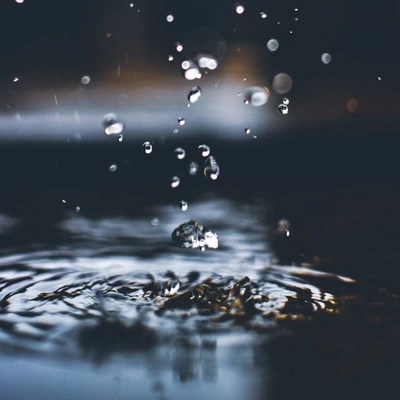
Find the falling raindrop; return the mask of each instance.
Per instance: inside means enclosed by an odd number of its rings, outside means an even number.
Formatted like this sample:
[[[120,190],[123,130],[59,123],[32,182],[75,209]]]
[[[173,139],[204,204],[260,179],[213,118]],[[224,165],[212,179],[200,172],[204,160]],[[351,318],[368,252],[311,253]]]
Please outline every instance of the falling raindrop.
[[[147,141],[145,142],[144,142],[142,146],[144,150],[145,154],[149,154],[152,153],[153,147],[151,143]]]
[[[195,162],[191,162],[189,165],[189,175],[193,176],[197,173],[199,169],[199,165]]]
[[[23,0],[15,0],[16,3],[21,4],[25,1]]]
[[[176,128],[174,128],[173,131],[174,134],[178,133],[180,131]]]
[[[19,78],[18,77],[14,77],[13,82],[15,82],[19,81]]]
[[[331,55],[328,53],[324,53],[323,55],[322,53],[321,59],[324,64],[329,64],[331,61]]]
[[[123,131],[124,127],[124,125],[117,115],[113,113],[109,113],[103,116],[103,124],[105,131],[106,134],[109,135],[115,134],[119,134]]]
[[[109,38],[111,37],[111,33],[106,33],[106,37]]]
[[[110,164],[109,171],[111,172],[115,172],[117,170],[117,166],[116,164],[112,164],[111,166]]]
[[[290,102],[288,98],[283,98],[282,104],[283,103],[285,105],[289,105]]]
[[[272,84],[273,88],[278,94],[282,94],[287,92],[291,89],[293,84],[292,79],[288,74],[284,73],[278,73],[273,79]]]
[[[183,126],[184,125],[186,121],[183,117],[179,117],[178,120],[179,125]]]
[[[176,176],[174,176],[171,178],[170,185],[173,188],[177,188],[180,184],[180,178]]]
[[[199,54],[196,58],[198,66],[201,68],[204,68],[210,70],[214,70],[216,69],[218,65],[218,60],[217,62],[216,58],[211,55],[205,54]]]
[[[285,234],[288,238],[290,235],[290,224],[288,220],[284,218],[284,219],[279,220],[277,224],[277,231],[281,234]]]
[[[206,160],[205,162],[204,173],[205,176],[213,180],[215,180],[219,177],[220,169],[214,157],[213,156],[209,156]]]
[[[288,110],[288,106],[284,104],[280,104],[279,106],[278,104],[278,111],[282,114],[286,114],[284,115],[288,114],[289,108]]]
[[[133,8],[134,6],[134,4],[132,3],[130,3],[130,7]]]
[[[260,12],[261,19],[262,17],[263,19],[267,18],[267,14],[263,12]]]
[[[198,148],[202,157],[208,157],[210,153],[210,147],[205,144],[202,144],[198,146]]]
[[[244,102],[245,104],[249,104],[249,103],[254,106],[257,107],[261,106],[267,103],[269,97],[269,93],[267,88],[257,87],[251,87],[245,90],[245,98]]]
[[[172,14],[168,14],[166,18],[167,22],[173,22],[174,20],[174,16]]]
[[[185,158],[185,150],[182,148],[176,148],[174,151],[174,153],[177,159],[181,160]]]
[[[175,46],[177,52],[182,52],[183,50],[183,45],[181,43],[177,42],[176,41]]]
[[[86,75],[81,78],[81,83],[84,85],[86,85],[90,83],[91,82],[91,78],[88,76]]]
[[[193,61],[189,60],[186,60],[182,62],[181,66],[184,77],[188,80],[200,79],[201,78],[201,74],[198,66]]]
[[[252,133],[251,132],[250,128],[246,127],[245,129],[245,133],[248,134]]]
[[[191,89],[188,95],[188,100],[192,103],[196,102],[200,97],[202,93],[200,87],[196,86]]]
[[[279,42],[275,39],[270,39],[267,43],[267,47],[269,51],[273,52],[277,50],[279,46]]]
[[[171,55],[168,56],[168,61],[173,61],[174,59],[175,58]]]
[[[235,5],[236,9],[236,13],[240,15],[241,14],[243,13],[245,9],[244,10],[244,6],[238,3]]]
[[[75,211],[79,213],[81,210],[82,209],[78,206],[76,206],[75,209]]]
[[[118,141],[121,142],[123,141],[123,136],[121,133],[118,138]]]
[[[182,211],[186,211],[188,209],[188,205],[186,201],[183,200],[179,202],[179,207],[180,207]]]

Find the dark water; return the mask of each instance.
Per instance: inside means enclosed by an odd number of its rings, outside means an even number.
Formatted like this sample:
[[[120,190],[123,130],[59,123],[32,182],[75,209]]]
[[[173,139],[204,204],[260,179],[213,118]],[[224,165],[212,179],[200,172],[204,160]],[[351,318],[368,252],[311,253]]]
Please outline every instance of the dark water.
[[[3,240],[8,237],[10,246],[1,248],[0,269],[0,303],[1,399],[50,398],[178,398],[282,398],[301,391],[316,396],[320,389],[326,397],[338,392],[344,382],[352,384],[349,394],[367,389],[368,385],[359,386],[356,381],[378,369],[379,383],[391,370],[391,360],[398,354],[399,310],[399,290],[397,286],[357,279],[323,270],[311,265],[276,265],[277,255],[271,248],[278,237],[284,241],[289,237],[278,232],[276,223],[270,223],[270,204],[256,199],[247,203],[213,197],[189,203],[186,213],[171,205],[149,205],[129,214],[112,213],[94,214],[82,207],[78,213],[67,201],[52,223],[43,221],[46,239],[31,237],[25,220],[5,213],[0,216]],[[171,233],[181,222],[194,218],[217,233],[220,246],[215,250],[182,249],[172,244]],[[331,390],[327,388],[334,380],[339,384]]]

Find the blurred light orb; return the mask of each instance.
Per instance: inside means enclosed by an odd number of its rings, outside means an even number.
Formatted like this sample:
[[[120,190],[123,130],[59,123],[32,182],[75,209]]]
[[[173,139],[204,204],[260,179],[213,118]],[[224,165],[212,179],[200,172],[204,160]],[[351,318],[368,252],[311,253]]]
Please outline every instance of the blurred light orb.
[[[174,16],[172,14],[168,14],[166,18],[167,22],[173,22],[174,20]]]
[[[168,56],[168,61],[173,61],[174,59],[175,58],[171,55]]]
[[[244,10],[245,12],[244,6],[238,3],[235,5],[236,9],[236,13],[240,15],[241,14],[243,14]]]
[[[16,3],[21,4],[25,1],[23,0],[15,0]]]
[[[276,51],[277,50],[279,46],[279,42],[275,39],[270,39],[267,43],[267,49],[272,52]]]
[[[175,46],[177,52],[182,52],[183,50],[183,45],[181,43],[177,42],[176,41]]]
[[[262,17],[263,19],[267,18],[267,14],[263,12],[260,12],[261,19]]]
[[[330,54],[328,53],[323,53],[321,57],[321,61],[325,64],[329,64],[331,62],[331,58],[332,59]]]
[[[86,85],[90,83],[91,82],[91,78],[88,76],[86,75],[81,78],[81,83],[84,85]]]
[[[353,98],[350,98],[347,102],[346,107],[349,112],[356,112],[358,110],[359,104],[357,100]]]
[[[205,54],[201,54],[197,56],[197,62],[200,68],[208,69],[210,70],[214,70],[216,69],[218,65],[218,61],[213,56]]]
[[[272,82],[272,86],[275,92],[279,94],[287,93],[291,89],[293,84],[292,79],[288,74],[284,73],[279,73],[274,77]]]
[[[258,107],[263,105],[267,103],[269,96],[269,92],[267,88],[259,87],[256,86],[246,89],[245,94],[245,98],[244,102],[245,104],[249,104],[249,103],[255,107]]]

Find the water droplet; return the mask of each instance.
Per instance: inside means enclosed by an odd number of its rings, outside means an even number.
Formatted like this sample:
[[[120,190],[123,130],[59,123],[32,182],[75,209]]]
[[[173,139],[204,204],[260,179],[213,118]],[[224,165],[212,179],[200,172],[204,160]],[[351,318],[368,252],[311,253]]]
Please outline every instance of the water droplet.
[[[205,144],[202,144],[198,146],[198,148],[202,157],[208,157],[210,153],[210,147]]]
[[[103,124],[105,131],[106,134],[109,135],[115,134],[119,134],[123,131],[124,127],[124,125],[117,115],[113,113],[109,113],[103,116]]]
[[[267,43],[267,47],[269,51],[273,52],[277,50],[279,46],[279,42],[275,39],[270,39]]]
[[[218,66],[218,62],[216,58],[211,55],[205,54],[200,54],[195,58],[197,59],[197,63],[200,68],[202,68],[210,70],[215,70]]]
[[[15,0],[16,3],[21,4],[25,1],[23,0]]]
[[[174,134],[178,133],[180,131],[176,128],[174,128],[173,131]]]
[[[152,226],[157,226],[161,223],[160,222],[158,218],[153,218],[152,220],[151,218],[151,222],[150,220]]]
[[[177,188],[180,184],[180,178],[176,176],[173,176],[171,179],[170,184],[172,188]]]
[[[61,203],[64,203],[65,205],[66,201],[65,199],[60,200],[63,202]]]
[[[191,162],[189,165],[189,175],[193,176],[197,173],[199,169],[199,165],[195,162]]]
[[[176,148],[174,151],[175,156],[180,160],[185,158],[185,150],[182,148]]]
[[[282,104],[283,103],[285,105],[289,105],[290,102],[288,98],[283,98]]]
[[[358,109],[359,104],[357,100],[353,98],[352,98],[347,101],[346,107],[349,112],[356,112]]]
[[[174,59],[175,58],[171,55],[168,56],[168,61],[173,61]]]
[[[187,202],[182,200],[181,202],[180,200],[179,207],[180,207],[182,211],[186,211],[188,209],[188,205]]]
[[[200,79],[201,78],[201,74],[199,68],[193,61],[189,60],[186,60],[182,62],[181,66],[184,77],[188,80]]]
[[[91,78],[88,76],[86,75],[81,78],[81,83],[84,85],[86,85],[90,83],[91,82]]]
[[[133,8],[134,6],[134,4],[132,3],[130,3],[130,7]]]
[[[205,162],[204,173],[205,176],[213,180],[215,180],[219,177],[220,169],[214,157],[213,156],[209,156],[206,160]]]
[[[383,79],[379,76],[378,75],[378,80],[381,81]]]
[[[269,97],[269,93],[267,89],[268,88],[256,87],[251,87],[245,90],[245,98],[244,102],[245,104],[249,104],[249,103],[254,106],[257,107],[261,106],[267,103]]]
[[[191,89],[188,95],[188,100],[192,103],[196,102],[200,97],[202,93],[200,87],[196,86]]]
[[[19,81],[19,78],[18,77],[14,77],[13,80],[13,82],[15,82]]]
[[[217,234],[213,232],[209,229],[193,220],[184,222],[180,225],[173,231],[172,235],[172,239],[175,243],[181,247],[186,248],[198,248],[204,252],[206,246],[214,249],[218,248],[218,238]]]
[[[171,14],[167,15],[166,18],[167,22],[173,22],[174,20],[174,16]]]
[[[106,33],[106,37],[109,38],[111,37],[111,33]]]
[[[324,53],[323,55],[322,53],[321,59],[324,64],[329,64],[331,61],[331,55],[328,53]]]
[[[288,114],[289,108],[288,110],[288,106],[284,104],[280,104],[279,106],[278,104],[278,111],[282,114],[286,114],[284,115]]]
[[[298,17],[295,17],[294,20],[295,21],[297,22],[299,19]]]
[[[183,45],[181,43],[177,42],[176,41],[175,46],[177,52],[182,52],[183,50]]]
[[[186,120],[182,117],[178,118],[178,121],[179,125],[183,126],[185,124]]]
[[[109,171],[111,172],[115,172],[117,170],[117,166],[116,164],[112,164],[111,166],[110,164]]]
[[[283,234],[288,237],[290,236],[290,224],[288,220],[286,219],[282,219],[278,221],[277,225],[277,231],[281,234]]]
[[[250,128],[246,127],[245,129],[245,133],[248,134],[252,133],[251,132]]]
[[[75,209],[75,211],[79,213],[81,210],[82,209],[78,206],[76,206]]]
[[[288,92],[292,87],[293,82],[291,78],[288,74],[284,73],[278,73],[273,79],[272,84],[273,88],[278,94],[282,94]]]
[[[243,13],[245,9],[244,10],[244,6],[238,3],[235,5],[236,9],[236,13],[240,15],[241,14]]]
[[[145,154],[149,154],[152,153],[153,147],[151,143],[147,141],[145,142],[144,142],[142,146],[144,150]]]
[[[261,19],[262,17],[263,19],[267,18],[267,14],[263,12],[260,12]]]
[[[121,133],[118,138],[118,141],[121,142],[123,141],[123,136]]]

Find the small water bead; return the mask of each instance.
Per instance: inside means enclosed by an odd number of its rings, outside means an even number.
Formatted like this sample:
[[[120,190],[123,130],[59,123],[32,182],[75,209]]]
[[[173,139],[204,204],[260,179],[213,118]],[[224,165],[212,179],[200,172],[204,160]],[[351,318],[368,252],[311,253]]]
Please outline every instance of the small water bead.
[[[174,20],[174,16],[172,14],[168,14],[166,18],[167,22],[173,22]]]
[[[197,173],[199,169],[199,165],[195,162],[191,162],[189,165],[189,175],[193,176]]]
[[[202,144],[198,146],[198,148],[202,157],[208,157],[210,153],[210,147],[205,144]]]
[[[84,85],[86,85],[90,83],[91,82],[91,78],[88,76],[86,75],[81,78],[81,83]]]
[[[195,103],[201,96],[202,92],[200,87],[196,86],[191,89],[188,95],[188,99],[191,103]]]
[[[262,17],[263,19],[267,18],[267,14],[263,12],[260,12],[261,19]]]
[[[180,178],[176,176],[173,176],[171,179],[170,184],[172,188],[177,188],[180,184]]]
[[[217,179],[220,173],[220,169],[214,157],[213,156],[209,156],[205,162],[204,173],[205,176],[210,179],[215,180]]]
[[[241,14],[245,11],[244,6],[238,3],[235,5],[236,9],[236,13],[240,15]]]
[[[158,226],[160,223],[159,219],[157,218],[152,218],[150,222],[152,226]]]
[[[174,151],[175,156],[180,160],[185,158],[185,150],[182,148],[176,148]]]
[[[124,129],[124,125],[117,115],[113,113],[107,113],[103,118],[103,124],[105,131],[106,134],[109,135],[116,134],[120,134]]]
[[[112,164],[111,166],[110,164],[109,171],[111,172],[115,172],[117,170],[117,166],[116,164]]]
[[[215,57],[212,56],[207,54],[200,54],[195,58],[197,59],[197,63],[200,68],[202,68],[210,70],[215,70],[218,66],[218,62]]]
[[[174,128],[173,131],[174,134],[178,133],[180,131],[176,128]]]
[[[251,132],[250,128],[246,127],[245,129],[245,133],[248,134],[252,133]]]
[[[279,106],[278,104],[278,110],[280,113],[285,115],[288,114],[289,108],[288,110],[288,106],[284,104],[280,104]]]
[[[291,90],[293,84],[292,79],[288,74],[284,73],[279,73],[273,78],[272,85],[274,90],[279,94],[283,94]]]
[[[290,102],[288,98],[283,98],[282,104],[283,103],[285,105],[289,105]]]
[[[19,81],[19,78],[18,77],[14,77],[13,80],[14,83]]]
[[[76,206],[75,209],[75,211],[79,213],[81,210],[82,209],[78,206]]]
[[[179,207],[180,207],[182,211],[186,211],[188,209],[188,205],[186,201],[183,200],[179,202]]]
[[[173,61],[174,59],[175,58],[171,55],[168,56],[168,61]]]
[[[323,55],[322,53],[321,59],[324,64],[329,64],[331,61],[331,55],[328,53],[324,53]]]
[[[183,45],[181,43],[177,42],[176,41],[175,46],[177,52],[182,52],[183,50]]]
[[[111,33],[106,33],[106,37],[109,38],[111,37]]]
[[[123,136],[121,133],[118,138],[118,142],[122,142],[123,140]]]
[[[279,46],[279,42],[275,39],[270,39],[267,43],[267,49],[272,52],[276,51],[277,50]]]
[[[182,62],[181,66],[185,79],[190,80],[199,79],[201,78],[201,74],[198,66],[193,61],[189,60],[186,60]]]
[[[178,121],[179,125],[183,126],[185,124],[186,120],[182,117],[178,118]]]
[[[151,143],[147,141],[145,142],[144,142],[142,146],[144,150],[145,154],[149,154],[152,153],[153,147]]]

